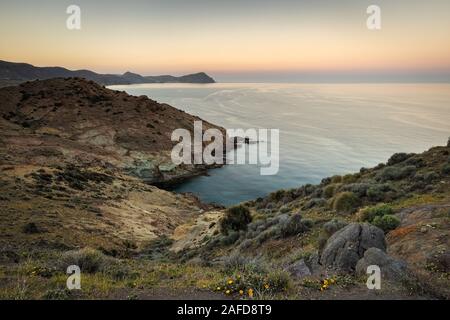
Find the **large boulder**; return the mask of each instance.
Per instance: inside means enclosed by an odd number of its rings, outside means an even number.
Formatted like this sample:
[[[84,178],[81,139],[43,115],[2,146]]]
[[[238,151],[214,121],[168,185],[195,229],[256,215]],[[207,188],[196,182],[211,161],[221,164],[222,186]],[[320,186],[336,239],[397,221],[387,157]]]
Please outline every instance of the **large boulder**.
[[[362,258],[366,250],[373,247],[386,251],[386,245],[383,230],[369,224],[357,223],[353,223],[334,233],[328,240],[323,250],[320,258],[320,262],[323,266],[345,272],[352,272],[355,270],[357,262]]]
[[[379,267],[381,272],[382,278],[383,279],[399,282],[408,278],[407,264],[403,261],[395,259],[389,256],[383,251],[377,248],[370,248],[364,253],[364,257],[359,260],[356,266],[356,273],[359,275],[366,275],[368,266],[375,265]]]

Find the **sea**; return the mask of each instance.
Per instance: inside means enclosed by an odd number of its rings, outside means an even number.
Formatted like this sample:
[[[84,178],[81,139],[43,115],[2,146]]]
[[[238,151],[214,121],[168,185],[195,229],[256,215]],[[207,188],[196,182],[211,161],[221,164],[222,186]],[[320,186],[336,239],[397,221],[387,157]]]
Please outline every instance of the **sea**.
[[[169,104],[217,125],[230,129],[279,129],[279,171],[273,175],[261,175],[261,164],[237,164],[211,170],[208,175],[193,178],[173,187],[173,192],[193,192],[203,201],[229,206],[260,197],[277,190],[295,188],[308,184],[314,184],[329,176],[358,172],[363,167],[371,167],[386,161],[392,154],[400,152],[423,152],[433,146],[445,145],[450,135],[450,84],[393,84],[389,83],[371,84],[318,84],[288,83],[216,83],[212,84],[145,84],[114,86],[109,88],[123,91],[136,96],[145,95],[156,101]],[[264,141],[243,147],[249,153],[255,153]]]

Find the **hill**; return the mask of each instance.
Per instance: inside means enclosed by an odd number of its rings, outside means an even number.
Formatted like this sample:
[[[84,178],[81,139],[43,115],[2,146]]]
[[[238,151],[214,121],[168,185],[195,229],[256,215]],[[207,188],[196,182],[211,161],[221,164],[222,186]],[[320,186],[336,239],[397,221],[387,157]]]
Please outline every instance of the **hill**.
[[[87,70],[79,70],[73,71],[60,67],[36,67],[32,65],[24,63],[16,63],[4,61],[0,61],[0,86],[6,86],[12,84],[18,84],[25,81],[36,80],[36,79],[43,80],[54,78],[61,78],[76,77],[83,78],[94,81],[99,84],[104,85],[111,85],[149,83],[215,83],[214,79],[202,72],[178,77],[166,75],[158,76],[143,76],[129,72],[124,73],[123,75],[107,74],[100,74]]]
[[[159,189],[156,185],[204,173],[208,166],[173,166],[170,159],[171,133],[176,127],[191,130],[195,117],[145,97],[132,97],[123,92],[109,90],[91,81],[76,78],[27,82],[19,86],[0,89],[0,299],[81,299],[104,298],[133,299],[207,298],[240,299],[450,299],[450,145],[434,147],[420,154],[394,154],[386,163],[351,174],[324,178],[320,184],[300,186],[294,189],[277,191],[267,196],[228,209],[202,203],[192,195],[173,193]],[[66,267],[75,264],[82,269],[82,291],[66,290]],[[368,265],[379,265],[382,275],[381,290],[371,290],[366,287]],[[225,129],[203,122],[206,128]]]
[[[326,178],[318,185],[306,185],[290,190],[280,190],[269,195],[228,209],[217,214],[194,218],[189,224],[178,227],[175,231],[171,251],[181,256],[186,261],[194,261],[200,265],[212,261],[223,267],[223,272],[234,281],[240,277],[255,277],[254,272],[265,278],[271,290],[265,287],[263,280],[253,279],[251,284],[241,282],[240,286],[251,286],[258,289],[260,297],[331,299],[369,299],[450,298],[450,138],[447,146],[435,147],[421,154],[394,154],[387,162],[371,169],[363,168],[357,173]],[[366,288],[367,268],[371,265],[378,265],[381,271],[382,290],[370,290]],[[222,281],[220,290],[226,290],[231,287]]]

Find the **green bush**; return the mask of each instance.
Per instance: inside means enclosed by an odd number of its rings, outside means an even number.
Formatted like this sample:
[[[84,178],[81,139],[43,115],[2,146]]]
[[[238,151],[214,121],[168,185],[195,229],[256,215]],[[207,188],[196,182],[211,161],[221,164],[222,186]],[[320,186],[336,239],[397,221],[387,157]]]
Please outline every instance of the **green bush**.
[[[101,252],[97,250],[89,248],[84,248],[84,249],[69,251],[62,254],[61,261],[61,265],[64,271],[68,266],[73,265],[80,266],[81,272],[90,273],[95,273],[101,271],[111,264],[115,262],[114,259],[105,255]]]
[[[442,169],[442,173],[444,174],[448,174],[446,175],[450,174],[450,164],[446,164]]]
[[[273,201],[277,202],[281,201],[284,197],[286,193],[286,191],[284,190],[279,190],[275,192],[274,192],[269,195],[270,200]]]
[[[332,177],[331,178],[331,183],[341,183],[342,181],[342,176],[336,175]]]
[[[339,184],[329,184],[323,189],[323,193],[324,197],[328,199],[333,197],[338,185]]]
[[[436,180],[439,179],[439,175],[436,173],[432,171],[427,171],[429,172],[417,173],[415,174],[414,179],[414,180],[418,182],[431,183]],[[450,170],[450,165],[449,168]]]
[[[282,237],[288,237],[296,235],[304,232],[308,230],[309,229],[305,224],[302,219],[301,215],[297,214],[294,215],[290,217],[290,218],[280,222],[280,232]]]
[[[274,270],[270,272],[269,272],[266,277],[268,286],[270,287],[268,289],[274,292],[280,292],[285,290],[290,286],[291,280],[290,276],[286,271],[278,270]]]
[[[226,292],[230,295],[238,295],[240,290],[247,294],[249,289],[252,290],[256,299],[260,299],[262,298],[278,292],[283,292],[291,286],[292,282],[289,274],[285,271],[279,269],[275,269],[270,266],[261,265],[255,261],[251,261],[251,262],[238,270],[232,270],[235,272],[230,272],[228,276],[217,284],[217,290]],[[228,269],[227,271],[232,271]]]
[[[414,174],[417,170],[415,166],[407,166],[401,167],[396,166],[392,167],[388,167],[384,168],[380,174],[380,177],[383,181],[398,180],[402,179],[407,178]]]
[[[281,236],[281,231],[278,225],[273,227],[272,227],[262,232],[255,238],[255,242],[260,245],[269,239]]]
[[[400,224],[400,220],[396,217],[392,215],[386,215],[382,216],[377,216],[373,219],[372,224],[378,227],[384,231],[386,233],[397,228]]]
[[[353,183],[357,181],[360,176],[358,175],[360,174],[347,174],[342,177],[342,182],[347,184],[349,183]]]
[[[392,215],[393,211],[392,207],[386,204],[378,204],[377,206],[365,208],[359,211],[358,214],[358,220],[364,222],[371,222],[373,221],[375,217],[381,217],[385,215]]]
[[[239,239],[240,235],[238,231],[230,230],[227,234],[220,237],[220,244],[223,246],[228,246],[233,244]]]
[[[413,156],[415,155],[413,154],[399,153],[395,153],[397,154],[392,155],[389,160],[388,159],[387,165],[391,166],[402,162],[408,159]]]
[[[311,229],[314,225],[314,221],[311,219],[303,219],[302,222],[304,226],[308,229]]]
[[[69,300],[71,295],[71,291],[67,289],[49,289],[43,294],[42,298],[45,300]]]
[[[380,201],[384,200],[384,197],[385,189],[383,185],[375,185],[368,188],[366,194],[369,199],[373,201]]]
[[[252,262],[249,258],[235,252],[229,256],[224,258],[224,266],[225,270],[243,270]]]
[[[102,267],[102,273],[114,279],[115,280],[134,279],[139,276],[137,272],[133,272],[131,268],[127,265],[124,263],[112,263],[114,264],[109,264]]]
[[[232,207],[228,209],[223,217],[220,222],[220,228],[222,233],[226,235],[231,231],[235,231],[246,230],[248,225],[252,220],[249,210],[244,206],[240,205],[238,206]]]
[[[341,192],[334,197],[333,202],[333,209],[337,211],[338,212],[347,213],[351,213],[357,208],[360,203],[360,199],[352,192]]]
[[[359,197],[363,197],[366,195],[367,191],[370,186],[370,184],[364,183],[352,183],[344,186],[341,190],[342,191],[348,191],[352,192]]]

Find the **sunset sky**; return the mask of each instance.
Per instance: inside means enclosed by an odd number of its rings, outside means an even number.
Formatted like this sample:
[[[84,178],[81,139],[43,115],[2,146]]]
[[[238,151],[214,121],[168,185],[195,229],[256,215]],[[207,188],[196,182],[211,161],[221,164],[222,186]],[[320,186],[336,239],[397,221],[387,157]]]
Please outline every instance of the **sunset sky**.
[[[204,71],[219,79],[229,81],[264,79],[294,80],[303,76],[318,79],[373,76],[381,78],[399,74],[403,77],[446,78],[450,73],[450,0],[369,0],[290,0],[131,0],[127,1],[47,0],[36,1],[0,0],[0,60],[30,63],[39,66],[62,66],[72,69],[88,69],[105,73],[121,73],[130,71],[148,75],[161,74],[181,74]],[[379,32],[366,29],[366,8],[372,4],[380,5],[382,12],[382,28]],[[81,6],[82,31],[71,31],[66,28],[66,9],[71,3]]]

